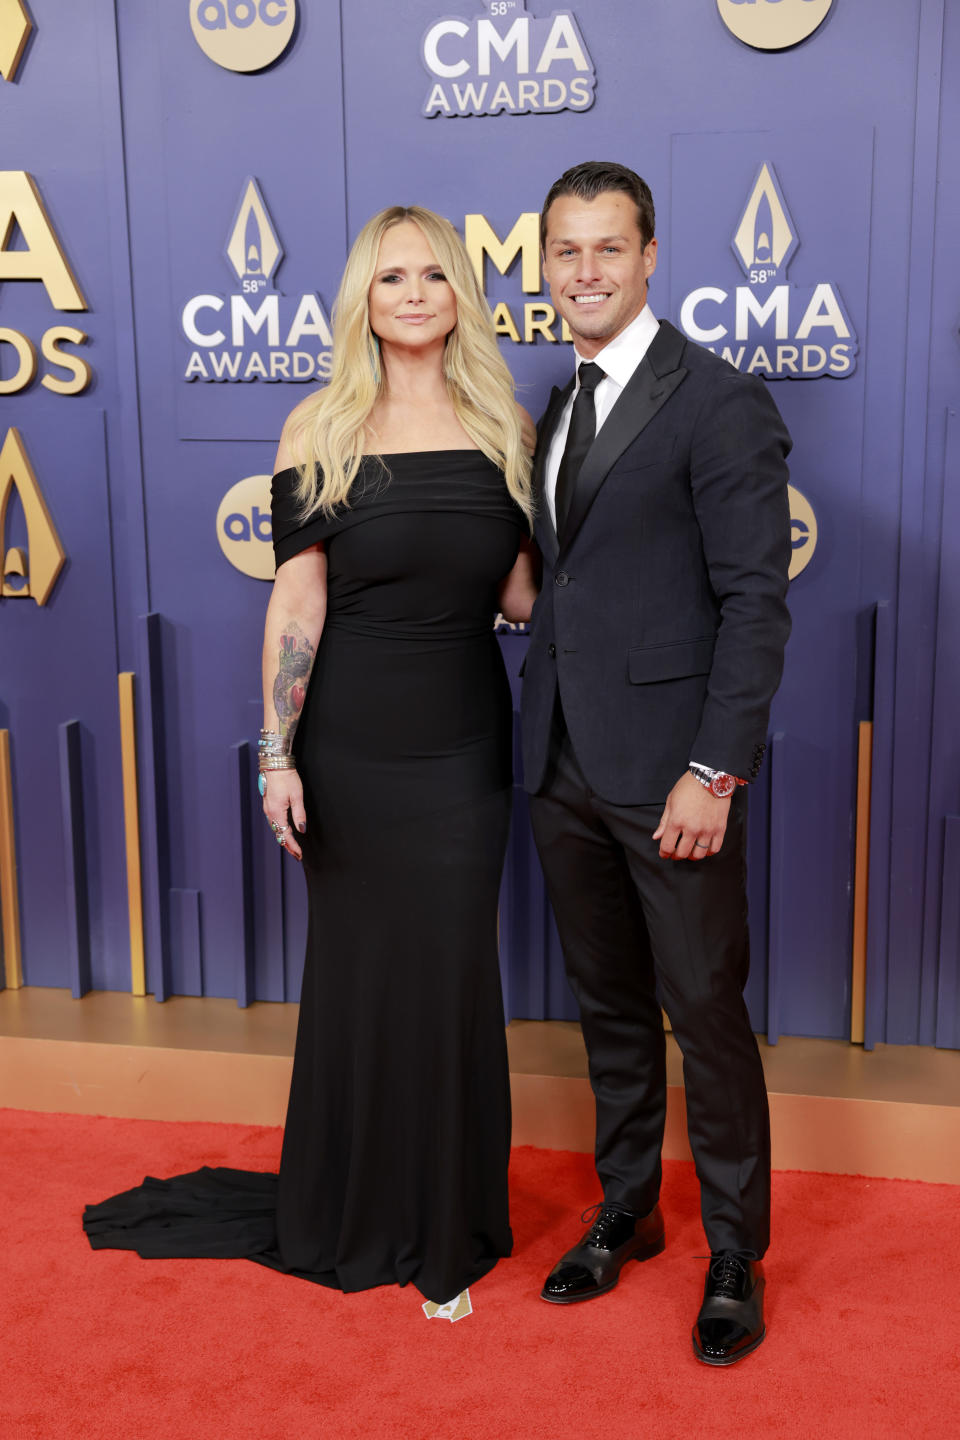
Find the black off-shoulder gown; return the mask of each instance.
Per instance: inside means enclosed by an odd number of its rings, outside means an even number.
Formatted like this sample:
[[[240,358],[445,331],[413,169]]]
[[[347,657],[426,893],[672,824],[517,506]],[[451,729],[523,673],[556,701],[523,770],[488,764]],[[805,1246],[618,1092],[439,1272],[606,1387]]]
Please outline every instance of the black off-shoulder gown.
[[[507,1194],[510,1120],[509,1084],[497,950],[497,899],[508,829],[511,779],[511,697],[493,627],[498,583],[513,566],[525,522],[496,467],[479,452],[460,450],[392,455],[365,459],[349,500],[335,518],[300,522],[293,496],[296,474],[284,470],[273,479],[274,542],[278,565],[320,540],[328,555],[328,611],[294,745],[309,819],[302,841],[309,907],[307,951],[292,1081],[279,1176],[220,1169],[145,1184],[86,1210],[84,1224],[93,1247],[134,1248],[142,1255],[239,1255],[344,1291],[410,1281],[429,1299],[442,1303],[479,1278],[511,1249]]]

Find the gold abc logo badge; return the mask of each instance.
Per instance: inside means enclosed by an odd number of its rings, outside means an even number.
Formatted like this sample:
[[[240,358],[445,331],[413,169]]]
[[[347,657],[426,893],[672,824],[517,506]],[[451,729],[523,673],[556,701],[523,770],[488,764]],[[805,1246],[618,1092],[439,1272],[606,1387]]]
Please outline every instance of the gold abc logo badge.
[[[190,23],[194,36],[204,53],[220,67],[245,74],[262,69],[277,60],[290,43],[296,23],[296,0],[190,0]]]
[[[272,543],[271,508],[271,475],[254,475],[238,481],[225,495],[218,509],[216,521],[217,536],[222,552],[232,565],[246,575],[263,580],[274,580],[275,564]]]
[[[718,11],[725,26],[739,39],[753,48],[765,50],[780,50],[795,45],[809,37],[821,24],[831,8],[833,0],[717,0]]]
[[[791,523],[791,534],[792,554],[788,575],[791,581],[804,570],[812,558],[817,545],[818,535],[818,525],[813,509],[806,497],[793,486],[789,484],[788,493]]]

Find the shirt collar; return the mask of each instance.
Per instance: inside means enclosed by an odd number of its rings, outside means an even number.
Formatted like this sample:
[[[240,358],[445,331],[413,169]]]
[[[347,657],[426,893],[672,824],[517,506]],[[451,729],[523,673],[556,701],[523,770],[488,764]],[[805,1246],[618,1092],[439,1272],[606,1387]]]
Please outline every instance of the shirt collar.
[[[593,359],[621,389],[625,386],[645,355],[659,328],[659,323],[647,303],[641,311],[619,335],[612,339]],[[575,348],[575,373],[584,358]]]

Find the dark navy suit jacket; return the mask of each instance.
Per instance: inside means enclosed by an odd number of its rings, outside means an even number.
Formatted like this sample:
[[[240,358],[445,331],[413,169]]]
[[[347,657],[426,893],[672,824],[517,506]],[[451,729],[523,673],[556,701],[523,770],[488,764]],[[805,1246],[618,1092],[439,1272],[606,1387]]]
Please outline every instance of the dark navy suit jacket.
[[[763,755],[770,702],[780,679],[790,620],[785,601],[790,550],[786,460],[791,440],[763,380],[739,372],[664,323],[606,419],[584,461],[561,536],[554,530],[542,491],[548,441],[573,387],[554,391],[539,427],[533,478],[537,504],[536,537],[543,555],[543,584],[533,614],[522,696],[524,784],[533,793],[544,784],[557,691],[573,747],[588,783],[604,800],[619,804],[661,803],[692,760],[747,778],[756,776]]]

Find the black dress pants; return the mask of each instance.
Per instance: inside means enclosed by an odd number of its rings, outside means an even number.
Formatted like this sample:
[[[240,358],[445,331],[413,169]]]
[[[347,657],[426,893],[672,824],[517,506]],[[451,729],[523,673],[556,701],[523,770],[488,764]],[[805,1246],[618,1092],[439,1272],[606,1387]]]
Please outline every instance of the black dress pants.
[[[533,828],[563,948],[568,977],[579,1005],[596,1107],[596,1165],[606,1202],[645,1216],[658,1200],[666,1103],[665,1041],[657,987],[683,1056],[688,1134],[701,1187],[702,1221],[711,1250],[750,1250],[762,1258],[769,1241],[770,1145],[767,1099],[762,1065],[743,999],[749,961],[745,881],[746,791],[740,787],[732,800],[724,843],[718,855],[699,861],[663,859],[653,838],[663,805],[612,805],[593,793],[576,759],[558,704],[551,744],[551,759],[543,789],[530,799]]]

